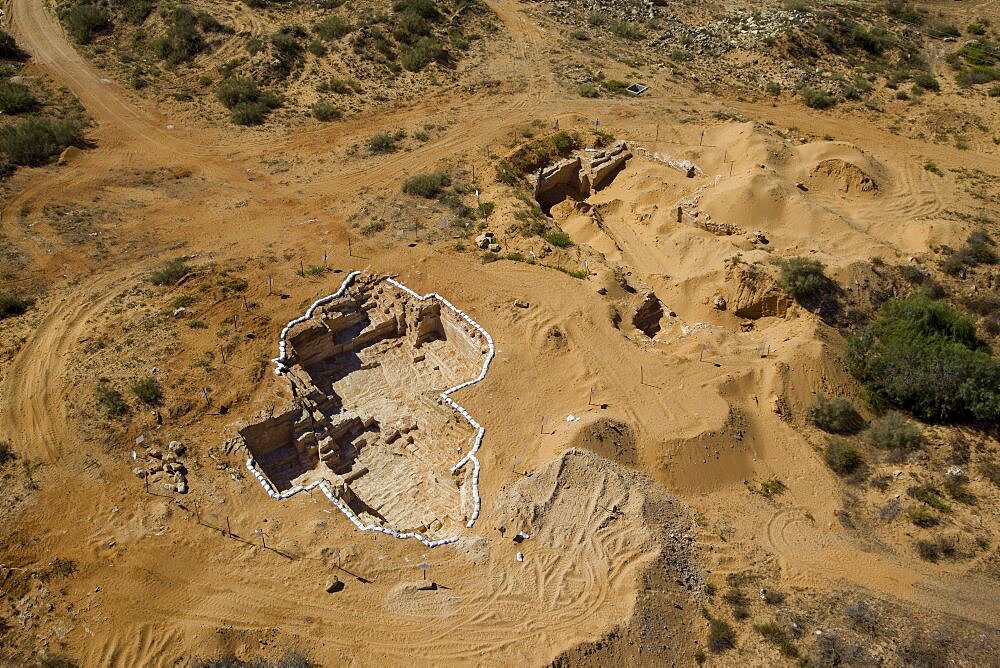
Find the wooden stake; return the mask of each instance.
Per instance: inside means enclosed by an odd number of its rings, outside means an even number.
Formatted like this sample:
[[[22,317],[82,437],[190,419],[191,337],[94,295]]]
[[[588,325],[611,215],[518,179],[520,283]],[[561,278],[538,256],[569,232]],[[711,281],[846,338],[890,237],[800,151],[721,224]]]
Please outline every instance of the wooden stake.
[[[228,516],[226,516],[227,532],[229,536],[233,536],[231,529],[230,520]]]
[[[246,296],[243,296],[243,303],[245,311],[249,311],[248,301],[247,300]]]
[[[304,263],[302,259],[300,257],[300,275],[304,277],[305,276],[304,267]]]
[[[234,324],[234,331],[238,331],[238,315],[234,314],[233,318]]]
[[[655,142],[658,142],[659,131],[660,127],[658,122],[656,125],[656,133]]]
[[[273,281],[273,277],[269,276],[268,279],[269,295],[273,294],[272,293]]]
[[[351,239],[352,238],[348,237],[348,246],[349,256],[353,256],[352,251]]]
[[[226,365],[225,350],[223,349],[220,350],[222,358],[222,363]]]
[[[209,396],[207,387],[203,387],[202,391],[206,404],[210,404]]]
[[[147,473],[144,478],[145,486],[145,491],[148,495],[149,491],[149,473],[147,470]]]

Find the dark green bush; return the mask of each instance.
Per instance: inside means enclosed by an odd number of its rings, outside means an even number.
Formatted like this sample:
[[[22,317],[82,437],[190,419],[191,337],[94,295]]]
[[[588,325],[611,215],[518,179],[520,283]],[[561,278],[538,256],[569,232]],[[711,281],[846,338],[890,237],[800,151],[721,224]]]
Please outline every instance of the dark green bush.
[[[257,125],[264,122],[272,110],[282,104],[276,95],[261,91],[255,81],[246,77],[231,77],[221,81],[216,91],[216,96],[231,112],[231,118],[234,123],[241,125]]]
[[[800,96],[808,107],[816,109],[825,109],[834,106],[837,102],[836,98],[828,92],[821,89],[810,87],[804,87],[799,90]]]
[[[919,426],[897,411],[891,411],[873,422],[866,435],[869,442],[877,448],[888,450],[910,451],[920,449],[924,443],[923,433]]]
[[[792,658],[798,657],[798,650],[791,641],[783,628],[773,621],[759,624],[754,624],[754,629],[764,637],[767,641],[776,646],[783,655]]]
[[[134,25],[138,25],[142,24],[152,11],[154,7],[154,0],[125,0],[121,10],[123,18],[130,23]]]
[[[3,30],[0,30],[0,59],[11,60],[18,60],[25,56],[17,45],[13,36]]]
[[[441,17],[441,15],[434,0],[396,0],[393,5],[393,10],[398,13],[411,13],[434,22]]]
[[[129,408],[120,391],[111,386],[106,380],[101,379],[96,388],[95,393],[98,404],[108,417],[117,417],[122,416],[128,413]]]
[[[553,231],[544,235],[545,241],[553,246],[561,248],[566,248],[572,246],[573,242],[568,234],[562,231]]]
[[[243,126],[248,126],[261,125],[266,121],[271,109],[268,105],[260,101],[252,102],[240,102],[231,109],[230,117],[233,123]]]
[[[230,109],[241,103],[256,101],[260,96],[261,92],[256,82],[250,78],[244,77],[232,77],[223,80],[219,85],[216,92],[216,96],[224,106]]]
[[[158,381],[154,377],[149,377],[137,381],[132,384],[130,388],[134,395],[146,404],[153,406],[158,405],[162,399],[162,389]]]
[[[841,439],[831,439],[827,445],[825,451],[825,459],[829,466],[838,474],[845,475],[853,472],[861,465],[863,461],[859,451],[848,442]]]
[[[21,84],[4,81],[0,81],[0,113],[11,115],[33,111],[38,107],[38,103],[28,87]]]
[[[902,407],[926,420],[951,421],[972,418],[987,420],[1000,420],[1000,363],[987,352],[983,343],[977,339],[974,321],[962,312],[921,294],[888,302],[880,310],[877,318],[848,343],[848,368],[865,386],[875,400]]]
[[[439,61],[445,57],[446,53],[440,41],[432,37],[421,37],[413,47],[405,50],[401,57],[401,63],[404,68],[409,71],[417,72],[422,70],[432,62]]]
[[[588,83],[581,85],[578,90],[578,94],[582,97],[587,98],[596,98],[600,96],[600,92],[598,88],[592,84]]]
[[[393,152],[397,149],[397,141],[394,135],[387,132],[380,132],[370,138],[366,143],[366,148],[370,154],[385,154]]]
[[[192,60],[208,46],[198,28],[198,17],[189,7],[181,6],[171,10],[167,19],[168,28],[166,34],[154,43],[154,49],[159,57],[164,60],[170,65],[175,65]]]
[[[25,313],[35,302],[34,298],[20,296],[15,294],[4,292],[0,292],[0,320]]]
[[[916,85],[926,90],[935,91],[940,91],[940,84],[931,72],[920,72],[914,76],[914,81]]]
[[[794,257],[779,261],[780,272],[779,283],[788,294],[798,301],[813,299],[830,289],[831,281],[824,274],[824,265],[819,261],[803,257]]]
[[[872,55],[880,55],[886,50],[894,46],[895,40],[893,36],[885,30],[881,28],[874,28],[870,30],[860,26],[855,26],[851,32],[851,37],[854,44]]]
[[[152,273],[149,281],[155,285],[174,285],[190,271],[188,265],[181,259],[175,259],[168,262]]]
[[[70,7],[63,13],[61,18],[70,36],[77,42],[81,44],[89,44],[96,35],[111,28],[111,18],[107,11],[101,7],[91,4],[78,4]]]
[[[16,458],[16,455],[8,442],[4,441],[0,441],[0,466],[2,466],[6,463]]]
[[[828,400],[821,395],[809,409],[807,415],[809,420],[816,426],[824,431],[834,434],[852,434],[860,430],[864,425],[864,421],[847,398],[839,397]]]
[[[67,147],[81,143],[82,124],[75,120],[60,120],[44,117],[39,118],[29,117],[14,125],[8,125],[0,128],[0,151],[6,155],[12,165],[39,166],[46,164],[56,157]]]
[[[716,618],[711,618],[709,624],[708,648],[715,653],[720,653],[735,647],[735,635],[730,625],[722,619]]]
[[[341,110],[334,104],[328,101],[319,101],[312,106],[312,112],[315,118],[323,123],[340,119],[343,115]]]
[[[348,20],[336,15],[331,15],[321,20],[314,25],[313,31],[317,36],[326,41],[335,41],[340,39],[352,32],[354,28]]]
[[[450,185],[451,181],[448,175],[440,171],[416,175],[407,179],[404,183],[402,187],[403,192],[409,194],[431,199],[436,198],[442,191],[446,187]]]

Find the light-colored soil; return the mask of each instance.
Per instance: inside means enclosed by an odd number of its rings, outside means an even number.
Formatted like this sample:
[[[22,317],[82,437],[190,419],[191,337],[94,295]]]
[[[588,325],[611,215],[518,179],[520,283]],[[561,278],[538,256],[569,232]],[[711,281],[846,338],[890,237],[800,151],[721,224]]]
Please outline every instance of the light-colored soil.
[[[885,489],[841,480],[822,461],[823,436],[803,418],[818,394],[859,396],[842,363],[843,335],[828,323],[848,314],[815,313],[774,298],[775,259],[799,255],[821,259],[852,299],[871,260],[937,268],[937,245],[958,246],[997,200],[1000,163],[992,146],[967,151],[898,134],[844,111],[818,112],[793,104],[718,99],[650,70],[642,98],[582,99],[558,84],[553,64],[572,55],[547,51],[557,30],[532,3],[489,1],[503,30],[485,44],[481,76],[504,82],[496,89],[430,94],[409,105],[324,126],[247,130],[171,115],[100,71],[73,50],[45,2],[10,0],[5,21],[39,68],[71,90],[93,119],[93,147],[58,166],[17,171],[0,215],[3,238],[27,258],[22,280],[45,289],[28,315],[0,322],[0,440],[9,441],[18,459],[0,466],[0,660],[20,665],[61,654],[85,665],[186,665],[210,657],[274,658],[294,650],[322,665],[625,663],[692,665],[707,643],[702,606],[735,626],[736,648],[706,659],[716,665],[775,665],[785,660],[751,625],[775,619],[802,632],[794,641],[803,655],[815,656],[825,634],[864,643],[865,660],[904,666],[926,642],[966,665],[984,665],[998,653],[1000,492],[973,467],[997,453],[995,433],[930,427],[927,456],[900,463],[872,461],[875,473],[893,478]],[[289,407],[292,383],[272,373],[280,328],[339,286],[348,270],[397,276],[417,293],[438,292],[490,332],[497,352],[485,380],[453,395],[487,431],[479,456],[482,515],[470,529],[460,488],[412,504],[404,479],[435,490],[472,431],[441,406],[421,400],[478,374],[481,350],[455,364],[451,339],[428,341],[422,363],[405,336],[364,348],[359,362],[382,365],[333,378],[323,395],[381,423],[410,420],[428,466],[388,465],[414,453],[373,446],[355,493],[400,529],[432,528],[461,540],[438,548],[356,529],[318,490],[274,502],[248,473],[238,435],[247,425]],[[498,203],[488,223],[505,251],[543,252],[542,239],[520,235],[513,214],[525,205],[493,178],[494,158],[534,121],[587,131],[595,120],[639,151],[610,185],[582,201],[557,203],[551,214],[576,245],[552,251],[544,263],[573,272],[588,262],[586,279],[511,259],[485,263],[441,227],[413,231],[415,221],[433,220],[427,201],[399,193],[404,178],[437,168],[475,173],[482,200]],[[878,510],[894,499],[908,508],[907,486],[944,475],[950,439],[961,432],[973,443],[968,466],[976,505],[956,503],[943,529],[960,536],[961,554],[934,563],[918,558],[913,542],[932,533],[900,518],[882,523]],[[129,453],[140,435],[148,446],[184,442],[189,494],[146,493]],[[428,141],[387,156],[367,157],[348,151],[376,132],[430,124],[444,128]],[[47,203],[88,211],[105,250],[62,229]],[[149,272],[180,255],[196,270],[177,287],[152,286]],[[161,406],[143,405],[129,389],[154,368],[164,392]],[[132,410],[109,419],[94,397],[103,384],[120,389]],[[843,610],[862,599],[879,611],[878,632],[860,631]],[[749,595],[749,621],[735,620],[720,593],[738,585]],[[366,237],[357,228],[396,205],[398,221]],[[692,178],[651,155],[694,161],[704,172]],[[982,272],[953,289],[964,297],[988,283]],[[299,470],[299,483],[345,473]],[[781,604],[758,600],[760,587],[787,595]],[[786,491],[768,497],[760,485],[777,477]],[[173,315],[176,298],[190,296],[184,314]],[[924,169],[927,159],[941,165],[943,177]],[[745,120],[713,118],[719,108]],[[332,575],[345,587],[327,594]]]

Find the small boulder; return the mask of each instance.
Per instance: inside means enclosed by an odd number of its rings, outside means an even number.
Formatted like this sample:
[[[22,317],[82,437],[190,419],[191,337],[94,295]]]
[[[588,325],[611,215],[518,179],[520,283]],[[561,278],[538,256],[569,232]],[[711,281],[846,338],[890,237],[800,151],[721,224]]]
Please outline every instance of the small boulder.
[[[177,455],[183,455],[186,450],[186,446],[182,443],[177,441],[171,441],[169,444],[170,451]]]
[[[716,295],[713,299],[713,305],[715,309],[724,311],[727,307],[727,303],[725,298],[720,295]]]
[[[186,494],[188,491],[188,485],[186,481],[184,482],[179,482],[175,483],[175,488],[178,493],[182,494]]]
[[[518,308],[528,308],[530,304],[526,301],[518,299],[514,301],[514,306]]]
[[[137,468],[133,470],[133,472],[138,478],[143,479],[147,476],[147,472],[143,469],[141,468]]]
[[[335,576],[331,576],[326,582],[325,591],[328,593],[335,593],[344,590],[344,584],[339,578]]]
[[[492,243],[488,244],[487,249],[491,252],[495,253],[499,253],[501,250],[501,246],[495,243]]]

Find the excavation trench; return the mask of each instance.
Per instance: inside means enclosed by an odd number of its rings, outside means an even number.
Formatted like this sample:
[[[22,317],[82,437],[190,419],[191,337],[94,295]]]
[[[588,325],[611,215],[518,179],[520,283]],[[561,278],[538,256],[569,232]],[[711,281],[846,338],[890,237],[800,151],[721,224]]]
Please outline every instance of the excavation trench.
[[[292,326],[287,332],[283,366],[294,397],[288,408],[246,427],[239,432],[255,463],[278,492],[326,480],[334,493],[365,524],[436,537],[464,527],[473,512],[472,465],[451,470],[469,449],[477,430],[441,398],[441,392],[479,376],[489,349],[480,332],[451,308],[434,299],[421,300],[380,276],[362,275],[339,297],[314,310],[311,317]]]

